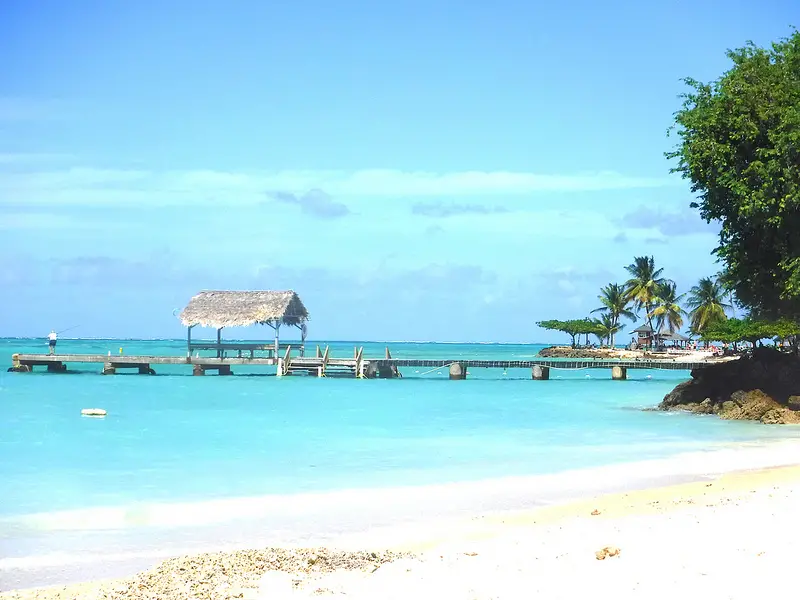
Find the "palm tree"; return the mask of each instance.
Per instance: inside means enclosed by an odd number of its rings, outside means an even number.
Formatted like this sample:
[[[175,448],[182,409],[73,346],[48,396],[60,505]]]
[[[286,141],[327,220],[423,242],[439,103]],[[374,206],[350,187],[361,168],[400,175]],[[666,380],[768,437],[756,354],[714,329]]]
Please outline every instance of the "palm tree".
[[[735,292],[733,284],[730,280],[726,278],[724,272],[721,272],[716,275],[716,279],[722,290],[723,298],[727,296],[732,317],[736,319],[736,305]]]
[[[680,304],[685,295],[678,295],[676,289],[676,283],[667,281],[658,288],[655,300],[655,309],[647,316],[656,318],[657,324],[657,330],[660,332],[666,323],[670,333],[673,333],[678,330],[683,326],[683,317],[686,313]]]
[[[619,324],[621,316],[633,320],[635,320],[635,314],[628,308],[630,301],[627,296],[625,286],[614,283],[610,283],[601,289],[601,293],[598,298],[603,306],[592,311],[592,313],[603,312],[603,317],[610,316],[610,326],[615,330],[610,333],[609,344],[614,347],[614,339],[615,335],[621,328]]]
[[[652,330],[652,312],[655,305],[658,291],[669,281],[662,277],[663,268],[656,269],[653,257],[642,256],[644,257],[635,257],[633,263],[625,267],[631,277],[625,284],[626,295],[629,301],[633,302],[636,312],[644,308],[650,326]]]
[[[731,308],[731,305],[725,302],[725,290],[719,281],[708,277],[700,279],[697,286],[691,288],[686,306],[690,308],[689,316],[691,321],[691,328],[696,334],[701,334],[714,322],[726,319],[725,309]]]
[[[613,342],[615,334],[623,328],[614,318],[610,313],[603,313],[600,319],[594,319],[594,323],[598,326],[598,332],[595,334],[602,345],[608,340],[609,345],[613,347]]]

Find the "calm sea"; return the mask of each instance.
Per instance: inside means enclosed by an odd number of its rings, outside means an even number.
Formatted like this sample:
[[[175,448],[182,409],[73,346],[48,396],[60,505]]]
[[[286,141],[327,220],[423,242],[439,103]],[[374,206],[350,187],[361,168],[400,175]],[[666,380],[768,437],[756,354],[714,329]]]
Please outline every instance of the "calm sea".
[[[629,371],[627,381],[611,381],[609,370],[551,371],[551,381],[531,381],[530,371],[472,370],[467,381],[448,381],[447,370],[405,369],[401,380],[361,380],[303,377],[276,378],[264,370],[235,369],[236,377],[192,377],[189,367],[157,367],[158,376],[98,375],[99,365],[78,365],[68,374],[6,373],[13,352],[46,352],[45,340],[0,339],[0,574],[41,561],[45,569],[60,551],[76,558],[75,539],[88,540],[86,552],[102,553],[113,539],[117,551],[144,552],[147,528],[183,527],[185,536],[171,535],[185,545],[247,539],[244,533],[208,529],[199,537],[197,530],[230,520],[274,517],[271,501],[285,513],[294,506],[297,520],[303,511],[290,498],[334,498],[339,490],[380,490],[523,476],[540,476],[653,459],[796,436],[795,429],[670,413],[646,412],[689,373],[672,371]],[[524,359],[534,357],[542,345],[389,343],[393,357]],[[184,341],[60,340],[58,352],[185,355]],[[334,355],[352,355],[354,345],[365,346],[365,356],[382,356],[386,343],[330,343]],[[301,539],[299,519],[293,527],[273,521],[267,533]],[[82,418],[80,410],[97,406],[109,411],[106,419]],[[527,493],[524,504],[548,500],[543,496]],[[29,580],[38,583],[60,580],[55,576]],[[16,575],[13,584],[29,581]]]

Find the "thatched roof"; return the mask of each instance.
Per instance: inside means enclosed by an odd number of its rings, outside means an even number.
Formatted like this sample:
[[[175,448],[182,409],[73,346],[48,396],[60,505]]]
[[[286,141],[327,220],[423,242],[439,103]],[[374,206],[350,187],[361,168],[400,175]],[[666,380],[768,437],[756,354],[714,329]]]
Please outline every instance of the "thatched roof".
[[[648,324],[646,323],[633,330],[631,333],[652,333],[653,331],[652,327]]]
[[[295,291],[203,291],[193,297],[180,315],[181,322],[186,326],[197,326],[218,328],[254,325],[277,320],[284,324],[297,325],[308,320],[308,312]]]
[[[690,341],[690,338],[683,335],[678,332],[671,332],[663,330],[659,333],[659,337],[664,340],[671,341]]]

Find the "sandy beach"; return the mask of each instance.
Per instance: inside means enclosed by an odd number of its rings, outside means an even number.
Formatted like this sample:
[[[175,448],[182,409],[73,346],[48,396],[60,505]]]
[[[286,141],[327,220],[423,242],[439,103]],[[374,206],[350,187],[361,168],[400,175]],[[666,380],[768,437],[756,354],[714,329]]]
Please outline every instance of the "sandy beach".
[[[788,597],[794,581],[790,565],[800,546],[794,507],[800,502],[800,465],[725,474],[712,480],[608,495],[555,506],[373,530],[342,538],[325,549],[255,550],[175,558],[133,578],[3,593],[2,600],[89,598],[301,598],[305,597],[490,599],[511,598],[645,597],[650,598],[685,597],[721,598]]]

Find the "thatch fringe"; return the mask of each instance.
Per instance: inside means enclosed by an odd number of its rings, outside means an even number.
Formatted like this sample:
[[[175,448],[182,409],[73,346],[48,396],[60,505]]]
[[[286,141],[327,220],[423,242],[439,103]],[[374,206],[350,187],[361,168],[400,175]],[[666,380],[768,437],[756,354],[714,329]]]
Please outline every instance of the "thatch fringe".
[[[195,326],[219,328],[243,326],[266,323],[270,321],[279,321],[283,324],[298,325],[308,320],[309,315],[298,295],[293,291],[203,291],[193,297],[180,315],[181,322],[186,326]]]

